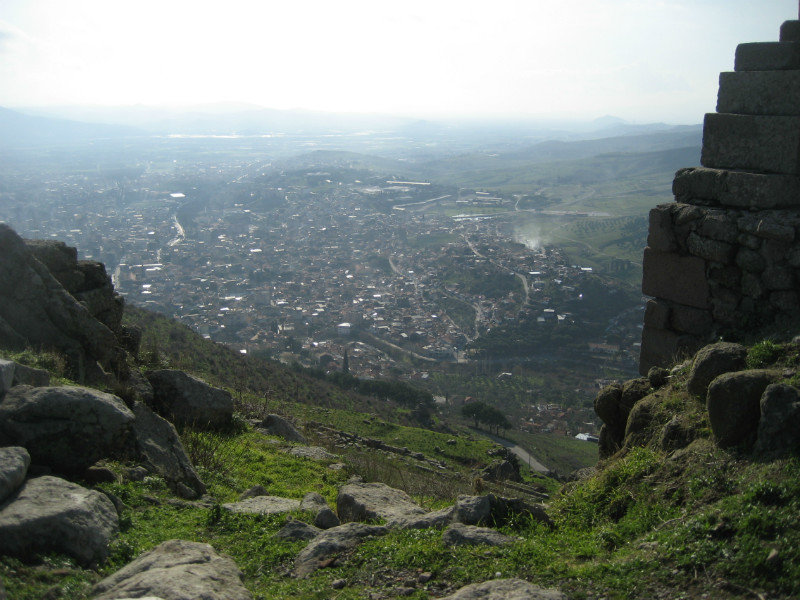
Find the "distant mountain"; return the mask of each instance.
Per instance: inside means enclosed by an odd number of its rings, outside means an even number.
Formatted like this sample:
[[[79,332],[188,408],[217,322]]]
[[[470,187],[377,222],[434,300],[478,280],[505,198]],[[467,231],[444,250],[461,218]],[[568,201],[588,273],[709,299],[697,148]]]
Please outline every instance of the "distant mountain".
[[[15,148],[44,145],[57,145],[97,139],[119,138],[142,135],[142,132],[134,128],[125,126],[81,122],[69,120],[31,115],[9,109],[0,107],[0,148]]]

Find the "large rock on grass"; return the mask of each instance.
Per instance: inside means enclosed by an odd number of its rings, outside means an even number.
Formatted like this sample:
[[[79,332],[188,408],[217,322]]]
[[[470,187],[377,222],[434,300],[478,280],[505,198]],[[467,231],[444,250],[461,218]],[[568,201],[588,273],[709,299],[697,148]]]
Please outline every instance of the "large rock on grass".
[[[461,588],[451,595],[440,600],[567,600],[567,596],[556,590],[542,588],[523,580],[517,579],[499,579],[480,583],[471,584]]]
[[[27,449],[34,464],[48,466],[60,473],[81,473],[100,459],[109,457],[128,449],[134,416],[121,399],[116,396],[92,389],[80,387],[52,387],[34,388],[27,386],[15,386],[7,394],[0,406],[0,445],[19,445]]]
[[[709,385],[716,377],[725,373],[741,370],[745,368],[747,352],[745,347],[735,343],[719,342],[704,347],[695,355],[687,381],[687,388],[690,393],[704,399]]]
[[[266,515],[269,514],[277,514],[295,511],[300,509],[300,500],[271,496],[255,496],[236,502],[223,504],[222,507],[229,511],[237,513]]]
[[[157,370],[146,373],[147,378],[153,389],[153,406],[159,414],[179,426],[187,425],[208,428],[219,428],[230,424],[233,411],[233,401],[229,392],[211,386],[200,379],[178,370]]]
[[[354,548],[368,537],[384,535],[390,530],[384,526],[375,526],[358,523],[347,523],[323,532],[311,541],[300,553],[295,560],[293,573],[297,577],[306,577],[322,566],[341,552]]]
[[[454,523],[447,527],[442,535],[442,542],[447,546],[472,545],[480,545],[499,546],[508,544],[514,541],[514,539],[490,528],[467,525],[460,523]]]
[[[268,435],[272,435],[284,438],[286,440],[306,444],[307,440],[305,436],[297,430],[291,422],[281,416],[274,414],[269,414],[264,419],[258,428]]]
[[[0,504],[20,487],[24,481],[30,464],[30,457],[28,452],[24,448],[16,446],[0,448]]]
[[[780,372],[768,370],[747,370],[722,374],[712,381],[708,388],[706,405],[714,438],[719,447],[747,446],[753,444],[759,422],[760,414],[760,399],[766,388],[780,377]]]
[[[171,489],[180,496],[191,499],[202,496],[206,491],[206,487],[200,478],[191,462],[173,425],[153,412],[150,408],[140,402],[136,402],[131,409],[136,418],[133,424],[133,431],[137,454],[150,465],[151,469],[163,477]]]
[[[107,554],[109,542],[118,530],[118,518],[116,509],[110,500],[103,494],[53,476],[45,476],[27,480],[23,486],[0,507],[0,553],[27,559],[35,554],[64,553],[74,558],[83,565],[90,565],[104,558]]]
[[[423,515],[427,512],[418,505],[404,492],[381,483],[349,483],[340,488],[337,499],[337,512],[342,522],[385,519],[388,525],[399,525],[414,517],[418,517]]]
[[[14,374],[16,363],[12,361],[0,358],[0,398],[13,386]]]
[[[760,411],[761,415],[757,431],[756,452],[778,455],[800,453],[800,391],[795,387],[785,384],[772,384],[767,387],[760,399]]]
[[[115,600],[125,598],[160,598],[164,600],[252,600],[252,596],[242,584],[242,573],[230,557],[219,554],[208,544],[179,540],[169,540],[142,555],[115,573],[96,584],[93,589],[95,600]]]

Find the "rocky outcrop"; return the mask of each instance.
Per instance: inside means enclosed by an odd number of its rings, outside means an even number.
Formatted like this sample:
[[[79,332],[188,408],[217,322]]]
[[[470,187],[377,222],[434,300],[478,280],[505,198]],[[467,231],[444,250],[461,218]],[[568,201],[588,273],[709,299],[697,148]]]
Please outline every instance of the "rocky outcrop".
[[[295,560],[293,574],[298,577],[306,577],[325,564],[337,554],[355,547],[365,539],[369,537],[385,535],[389,531],[388,527],[368,525],[360,523],[347,523],[327,530],[312,540],[300,553]]]
[[[94,600],[116,600],[124,598],[160,598],[164,600],[252,600],[252,596],[242,584],[243,575],[232,559],[215,551],[210,545],[182,540],[171,540],[162,543],[94,586]]]
[[[446,528],[442,535],[442,541],[445,546],[476,545],[500,546],[512,543],[514,539],[490,528],[467,525],[460,523],[454,523]]]
[[[767,387],[760,399],[760,409],[761,417],[758,425],[755,451],[761,454],[769,454],[776,455],[800,453],[800,390],[787,384],[772,384]]]
[[[298,520],[291,519],[276,533],[276,537],[290,541],[309,540],[313,539],[322,533],[322,529]]]
[[[34,464],[45,465],[61,473],[81,473],[98,460],[126,451],[129,447],[130,434],[135,416],[118,397],[92,389],[79,387],[54,387],[34,388],[27,386],[15,386],[6,395],[0,406],[0,445],[19,445],[27,449]]]
[[[411,518],[422,516],[427,512],[414,502],[405,492],[390,487],[382,483],[350,483],[340,488],[337,499],[337,512],[340,519],[344,522],[383,519],[390,525],[400,524]]]
[[[443,598],[440,600],[567,600],[567,596],[557,590],[541,588],[523,580],[515,579],[499,579],[480,583],[471,584],[461,588],[452,595]]]
[[[614,384],[602,389],[595,399],[594,404],[595,411],[605,424],[600,429],[599,452],[600,458],[605,458],[612,455],[622,447],[629,416],[634,406],[651,391],[651,385],[648,378],[640,378],[625,382],[622,386]]]
[[[63,553],[76,559],[80,564],[91,565],[107,556],[109,542],[118,529],[118,519],[115,507],[105,495],[52,476],[45,476],[29,480],[0,507],[0,553],[26,558],[35,554],[55,552]]]
[[[217,428],[226,426],[230,423],[233,411],[233,399],[227,391],[213,387],[200,379],[178,370],[158,370],[146,373],[147,378],[153,389],[153,407],[162,417],[166,418],[178,426],[191,426]]]
[[[124,354],[112,330],[95,318],[86,306],[73,297],[14,231],[5,224],[0,224],[0,333],[6,345],[21,348],[28,346],[56,349],[66,356],[74,378],[80,382],[99,373],[94,365],[98,363],[105,369],[122,375],[126,370]]]
[[[517,482],[522,481],[519,463],[514,456],[512,460],[497,460],[493,461],[480,471],[480,477],[485,480],[498,482],[507,481],[513,481]]]
[[[162,476],[170,488],[181,497],[192,499],[200,497],[206,492],[206,488],[187,455],[175,428],[171,423],[155,414],[150,408],[140,402],[135,402],[131,410],[135,418],[132,428],[137,455],[144,460],[151,470]]]
[[[515,517],[524,517],[531,518],[552,527],[552,522],[542,505],[530,503],[518,498],[509,498],[490,494],[480,496],[474,496],[460,495],[454,506],[453,521],[469,525],[485,525],[502,526],[507,524]]]
[[[315,492],[310,492],[305,495],[300,504],[300,509],[311,512],[315,515],[313,525],[321,529],[329,529],[341,525],[340,520],[321,495]]]
[[[3,502],[21,486],[25,479],[30,463],[30,457],[28,452],[24,448],[16,446],[0,448],[0,503]]]

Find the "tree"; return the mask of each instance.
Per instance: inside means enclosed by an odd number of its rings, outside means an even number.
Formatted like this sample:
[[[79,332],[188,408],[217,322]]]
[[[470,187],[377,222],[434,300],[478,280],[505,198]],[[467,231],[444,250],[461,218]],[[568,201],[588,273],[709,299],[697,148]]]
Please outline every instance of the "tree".
[[[342,366],[342,370],[345,374],[350,372],[349,363],[349,358],[347,349],[345,347]]]

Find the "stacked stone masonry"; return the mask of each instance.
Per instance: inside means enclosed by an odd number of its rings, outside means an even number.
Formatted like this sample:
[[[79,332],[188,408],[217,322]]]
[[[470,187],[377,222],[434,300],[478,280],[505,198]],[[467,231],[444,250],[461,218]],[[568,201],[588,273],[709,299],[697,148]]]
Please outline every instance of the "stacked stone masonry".
[[[800,21],[788,21],[782,25],[779,42],[740,44],[736,51],[735,72],[721,73],[717,112],[705,116],[701,167],[679,170],[672,184],[676,202],[651,209],[648,239],[643,262],[643,293],[651,297],[646,306],[639,370],[645,375],[652,366],[667,366],[721,336],[734,338],[795,320],[800,308],[800,104]]]

